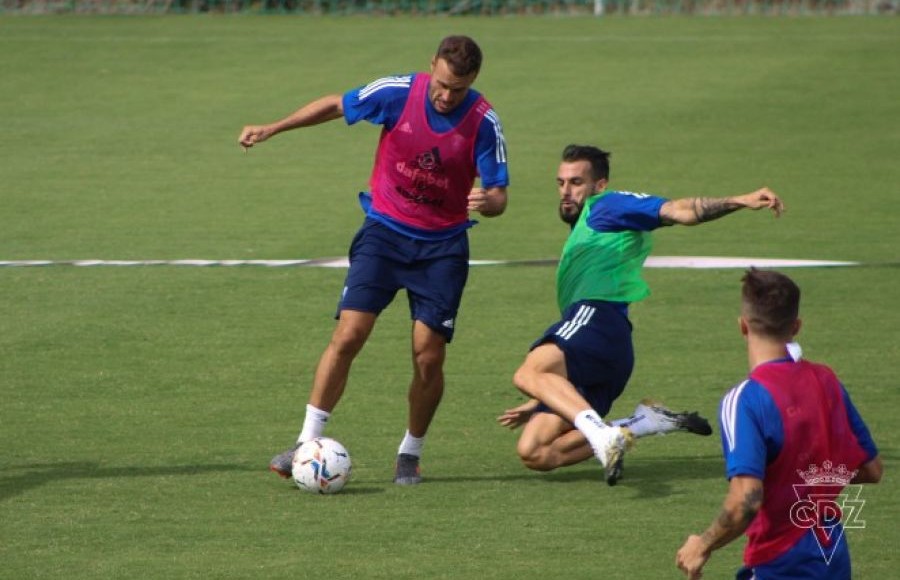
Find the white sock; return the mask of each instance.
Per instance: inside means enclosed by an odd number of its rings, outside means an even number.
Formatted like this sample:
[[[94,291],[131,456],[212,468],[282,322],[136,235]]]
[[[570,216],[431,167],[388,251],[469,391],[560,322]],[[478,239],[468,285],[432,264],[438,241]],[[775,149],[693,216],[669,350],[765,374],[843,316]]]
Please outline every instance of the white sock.
[[[406,454],[420,457],[421,455],[425,439],[424,435],[422,438],[412,436],[407,429],[398,450],[398,454]]]
[[[330,413],[317,408],[307,403],[306,408],[306,413],[302,429],[296,443],[301,443],[322,436],[326,424],[330,416]]]
[[[595,454],[603,451],[607,438],[604,433],[604,430],[611,428],[603,422],[602,419],[596,411],[592,409],[588,409],[578,413],[575,418],[574,425],[587,439],[595,453]]]

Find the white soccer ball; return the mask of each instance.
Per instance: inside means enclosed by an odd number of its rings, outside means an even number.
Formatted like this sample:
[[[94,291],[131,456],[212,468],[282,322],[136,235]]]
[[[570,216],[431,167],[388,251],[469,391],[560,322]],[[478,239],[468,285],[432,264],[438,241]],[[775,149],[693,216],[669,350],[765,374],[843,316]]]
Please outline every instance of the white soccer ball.
[[[343,445],[333,439],[325,437],[319,437],[303,443],[295,453],[292,464],[292,477],[299,488],[305,491],[322,494],[334,494],[341,490],[350,478],[352,465],[349,454]]]

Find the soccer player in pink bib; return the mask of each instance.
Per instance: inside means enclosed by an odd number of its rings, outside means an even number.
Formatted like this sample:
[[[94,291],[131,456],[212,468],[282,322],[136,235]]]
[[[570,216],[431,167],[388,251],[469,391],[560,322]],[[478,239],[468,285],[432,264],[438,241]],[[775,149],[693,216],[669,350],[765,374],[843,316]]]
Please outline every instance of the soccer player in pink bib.
[[[791,356],[787,347],[800,328],[799,310],[800,290],[790,278],[778,272],[750,269],[743,278],[740,330],[747,340],[750,376],[727,393],[721,403],[720,424],[729,488],[720,514],[701,535],[691,535],[676,555],[676,564],[690,579],[701,578],[702,568],[712,553],[746,532],[748,540],[744,553],[744,567],[737,573],[738,580],[795,579],[823,579],[846,580],[851,578],[850,556],[840,510],[850,505],[850,516],[860,504],[844,492],[846,485],[879,482],[884,468],[870,433],[843,386],[830,367]]]
[[[501,215],[506,208],[508,179],[505,141],[500,120],[490,104],[472,86],[480,70],[483,55],[477,44],[467,36],[444,37],[431,61],[430,72],[384,77],[345,93],[326,96],[309,103],[277,123],[244,127],[238,140],[244,148],[252,147],[279,133],[342,118],[350,125],[363,120],[382,126],[368,191],[359,196],[366,217],[349,250],[350,266],[338,306],[336,329],[317,366],[298,443],[272,459],[269,469],[284,477],[290,477],[293,452],[300,443],[321,435],[345,388],[352,362],[367,341],[378,316],[401,288],[406,290],[411,313],[413,374],[408,393],[408,425],[397,454],[394,483],[405,485],[420,483],[419,462],[426,434],[444,391],[443,367],[447,343],[452,340],[459,306],[468,273],[469,246],[467,230],[476,223],[468,217],[472,211],[489,218]]]

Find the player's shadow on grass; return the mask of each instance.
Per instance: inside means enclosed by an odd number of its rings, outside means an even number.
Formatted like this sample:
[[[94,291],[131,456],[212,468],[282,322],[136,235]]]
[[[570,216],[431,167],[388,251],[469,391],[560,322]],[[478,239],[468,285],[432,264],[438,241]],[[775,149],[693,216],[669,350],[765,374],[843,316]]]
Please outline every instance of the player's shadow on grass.
[[[640,498],[665,497],[674,494],[673,486],[686,482],[710,479],[724,479],[724,465],[721,455],[709,455],[660,458],[645,458],[626,455],[623,477],[615,486],[637,491]],[[561,482],[591,479],[602,481],[602,473],[598,465],[596,469],[579,469],[566,472],[564,469],[544,475],[548,480]]]
[[[5,471],[9,472],[13,471],[25,473],[0,476],[0,503],[35,488],[62,480],[81,479],[99,479],[131,477],[178,476],[189,476],[232,471],[258,471],[260,467],[232,463],[142,467],[103,467],[94,462],[62,462],[54,463],[28,464],[8,467]]]
[[[350,482],[340,491],[340,495],[344,496],[353,495],[363,495],[380,494],[386,492],[387,485],[375,484],[375,485],[366,483],[362,484],[358,484],[351,479]]]

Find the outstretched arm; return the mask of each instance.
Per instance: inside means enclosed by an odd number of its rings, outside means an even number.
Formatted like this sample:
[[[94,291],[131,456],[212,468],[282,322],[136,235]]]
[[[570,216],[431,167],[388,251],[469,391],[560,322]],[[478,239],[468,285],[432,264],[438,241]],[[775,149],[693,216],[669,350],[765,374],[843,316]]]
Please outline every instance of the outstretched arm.
[[[724,546],[740,536],[748,527],[761,507],[763,499],[763,485],[760,479],[749,476],[735,476],[730,480],[728,493],[724,501],[721,512],[717,518],[702,535],[690,535],[676,556],[676,565],[692,580],[702,577],[702,568],[714,550]]]
[[[751,193],[735,196],[718,198],[698,197],[684,198],[667,201],[660,209],[660,221],[665,225],[694,225],[714,220],[744,208],[755,210],[766,208],[772,209],[777,218],[785,210],[781,199],[769,189],[765,187]]]
[[[254,126],[245,126],[240,134],[239,142],[242,147],[248,148],[269,138],[281,132],[301,127],[311,126],[333,120],[343,116],[343,108],[342,95],[327,95],[312,102],[302,107],[290,115],[276,122],[264,125]]]

